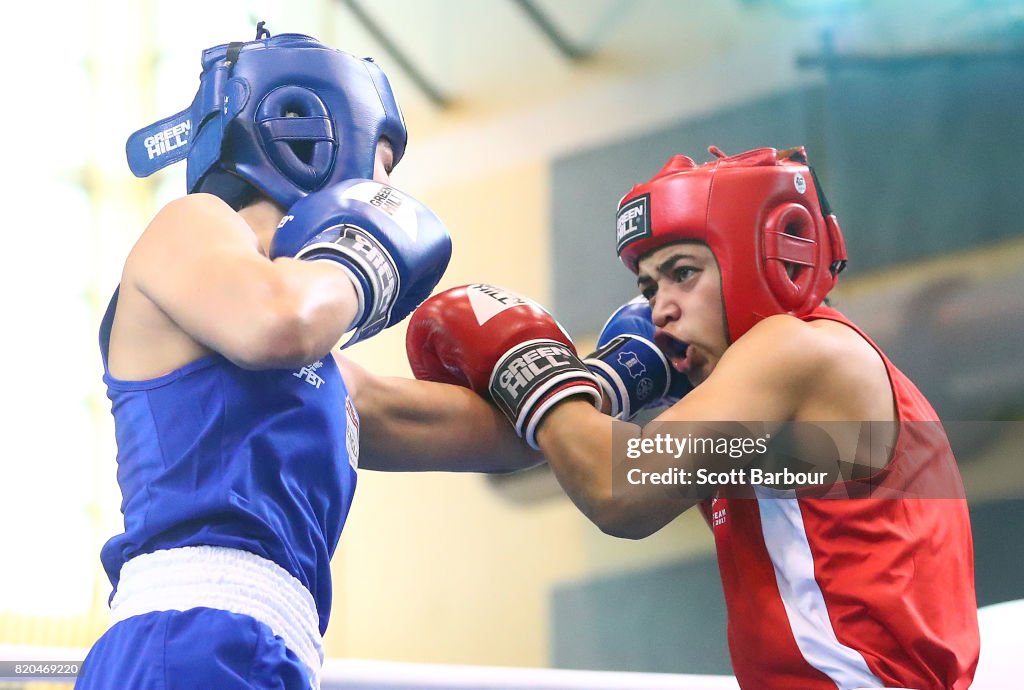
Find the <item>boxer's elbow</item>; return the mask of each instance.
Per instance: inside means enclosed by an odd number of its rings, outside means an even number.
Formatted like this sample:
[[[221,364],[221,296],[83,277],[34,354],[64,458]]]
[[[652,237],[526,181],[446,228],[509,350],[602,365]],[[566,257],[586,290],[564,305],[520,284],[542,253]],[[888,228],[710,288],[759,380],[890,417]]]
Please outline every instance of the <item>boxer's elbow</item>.
[[[603,468],[612,461],[596,450],[583,448],[587,444],[581,443],[558,448],[545,448],[548,461],[562,486],[578,509],[596,526],[604,533],[619,538],[640,539],[650,535],[657,529],[649,524],[643,505],[637,502],[633,492],[622,486]]]
[[[265,369],[299,367],[323,358],[342,335],[341,329],[331,328],[309,310],[304,308],[300,301],[281,295],[268,302],[257,317],[240,330],[240,338],[233,357],[229,357],[238,365],[248,369]]]
[[[635,487],[614,487],[616,488],[590,494],[584,512],[603,533],[619,538],[637,540],[645,538],[660,530],[688,507],[691,503],[671,500],[653,496],[647,491],[639,490]]]
[[[259,323],[250,325],[246,331],[244,340],[234,347],[221,351],[225,356],[239,366],[245,369],[256,370],[286,368],[302,366],[319,358],[303,335],[300,323],[269,315]]]
[[[262,343],[261,364],[266,368],[284,368],[302,366],[320,359],[329,351],[330,345],[314,333],[314,329],[300,314],[288,313],[275,317],[260,338]]]
[[[642,539],[656,532],[664,523],[658,524],[642,511],[620,499],[610,498],[595,505],[588,514],[589,519],[604,533],[617,538],[637,540]]]

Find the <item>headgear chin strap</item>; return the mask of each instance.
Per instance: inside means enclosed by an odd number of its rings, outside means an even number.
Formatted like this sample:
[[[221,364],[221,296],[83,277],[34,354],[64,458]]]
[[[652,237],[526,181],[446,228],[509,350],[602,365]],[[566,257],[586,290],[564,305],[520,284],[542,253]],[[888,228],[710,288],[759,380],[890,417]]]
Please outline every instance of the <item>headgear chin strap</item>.
[[[327,47],[309,36],[287,33],[271,37],[263,29],[260,40],[216,46],[203,51],[199,90],[189,108],[136,132],[128,140],[126,149],[129,166],[136,176],[143,177],[180,160],[187,159],[187,190],[213,193],[237,208],[253,187],[286,208],[308,194],[338,181],[355,178],[372,178],[378,140],[383,137],[390,141],[396,165],[403,155],[407,139],[405,123],[386,75],[373,61]]]
[[[729,340],[733,342],[763,318],[777,314],[805,315],[821,304],[845,266],[847,257],[841,230],[822,193],[802,147],[780,151],[765,147],[728,157],[712,146],[715,160],[699,165],[686,156],[674,156],[650,181],[633,187],[620,202],[617,217],[617,250],[622,262],[636,274],[641,257],[671,242],[698,241],[707,244],[717,260],[722,279],[722,292]]]

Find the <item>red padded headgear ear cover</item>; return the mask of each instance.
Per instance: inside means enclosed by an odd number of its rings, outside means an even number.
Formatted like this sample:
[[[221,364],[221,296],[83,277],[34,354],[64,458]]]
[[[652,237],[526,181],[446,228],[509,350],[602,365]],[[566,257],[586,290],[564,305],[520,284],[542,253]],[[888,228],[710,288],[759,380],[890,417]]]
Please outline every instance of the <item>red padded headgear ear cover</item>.
[[[636,274],[640,258],[670,242],[697,241],[707,244],[717,260],[722,279],[722,291],[728,335],[732,343],[762,319],[773,314],[805,315],[818,306],[837,281],[839,272],[846,266],[846,250],[839,226],[819,191],[802,147],[781,151],[766,147],[727,157],[712,146],[711,150],[719,158],[697,166],[688,156],[674,156],[650,181],[636,186],[620,201],[617,219],[617,250],[622,262]]]

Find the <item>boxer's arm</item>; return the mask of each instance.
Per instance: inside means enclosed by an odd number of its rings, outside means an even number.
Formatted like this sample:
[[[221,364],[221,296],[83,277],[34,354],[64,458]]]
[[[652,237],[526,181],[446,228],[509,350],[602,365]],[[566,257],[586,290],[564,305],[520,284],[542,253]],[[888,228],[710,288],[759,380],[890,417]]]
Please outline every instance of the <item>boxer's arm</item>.
[[[396,377],[376,376],[344,356],[335,354],[360,417],[360,467],[384,471],[435,471],[506,472],[527,468],[543,462],[543,455],[529,449],[515,433],[503,415],[492,405],[470,390],[458,386]]]
[[[260,253],[254,233],[238,214],[216,197],[197,193],[172,202],[160,211],[129,254],[121,284],[144,295],[184,333],[204,347],[219,353],[246,369],[297,366],[323,356],[337,342],[356,313],[357,300],[352,283],[342,272],[321,264],[284,259],[272,261]]]
[[[839,355],[808,325],[790,317],[772,317],[758,324],[729,348],[707,380],[644,427],[614,420],[581,401],[567,401],[548,413],[537,433],[538,442],[560,484],[580,510],[608,534],[639,539],[653,533],[714,491],[714,485],[634,485],[627,481],[628,469],[657,473],[677,468],[694,474],[699,467],[711,472],[721,472],[749,465],[749,459],[732,459],[725,455],[684,452],[679,457],[646,453],[636,460],[624,457],[626,438],[652,438],[660,432],[676,437],[761,438],[784,421],[794,419],[815,385],[816,375]]]

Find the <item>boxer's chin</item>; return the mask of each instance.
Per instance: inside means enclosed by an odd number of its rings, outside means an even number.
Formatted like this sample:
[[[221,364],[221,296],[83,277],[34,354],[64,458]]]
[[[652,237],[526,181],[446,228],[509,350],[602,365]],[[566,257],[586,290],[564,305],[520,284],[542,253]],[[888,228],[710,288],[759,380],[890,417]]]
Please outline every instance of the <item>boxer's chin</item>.
[[[707,379],[713,370],[717,360],[713,361],[699,348],[693,346],[689,346],[686,351],[686,355],[684,364],[685,368],[679,370],[686,375],[692,385],[695,387]]]

